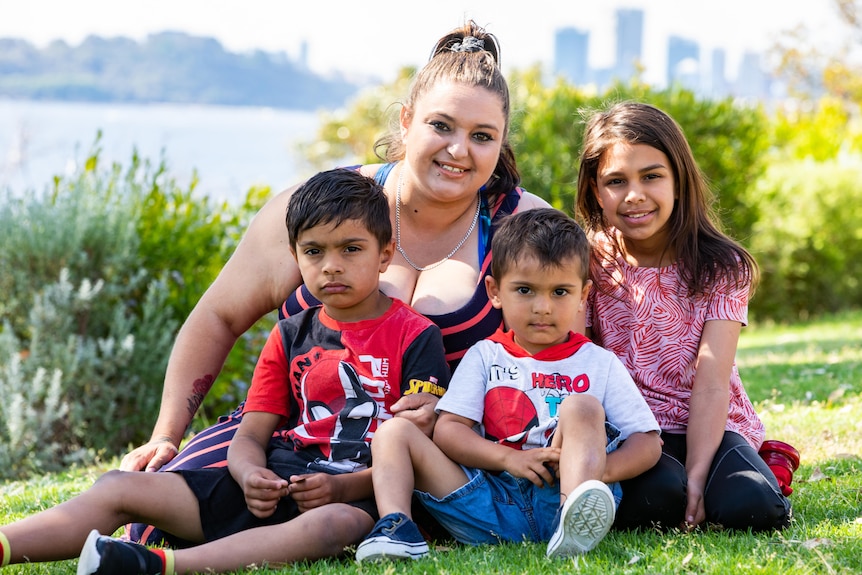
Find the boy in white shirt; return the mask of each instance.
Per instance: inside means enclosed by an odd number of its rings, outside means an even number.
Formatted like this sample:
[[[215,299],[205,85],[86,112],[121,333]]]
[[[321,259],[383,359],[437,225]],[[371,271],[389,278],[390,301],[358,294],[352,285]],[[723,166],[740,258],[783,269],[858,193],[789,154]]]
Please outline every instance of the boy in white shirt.
[[[570,218],[556,209],[534,209],[508,217],[494,234],[492,274],[485,283],[493,306],[502,309],[507,328],[474,345],[465,355],[437,407],[439,417],[431,440],[410,423],[388,420],[378,430],[372,443],[374,488],[380,519],[357,550],[357,561],[387,558],[419,558],[428,553],[428,546],[409,514],[413,491],[426,508],[460,542],[473,545],[511,541],[548,541],[548,557],[582,554],[596,546],[610,529],[621,494],[618,482],[648,470],[658,461],[661,451],[658,423],[619,358],[571,330],[589,295],[589,245],[583,230]]]

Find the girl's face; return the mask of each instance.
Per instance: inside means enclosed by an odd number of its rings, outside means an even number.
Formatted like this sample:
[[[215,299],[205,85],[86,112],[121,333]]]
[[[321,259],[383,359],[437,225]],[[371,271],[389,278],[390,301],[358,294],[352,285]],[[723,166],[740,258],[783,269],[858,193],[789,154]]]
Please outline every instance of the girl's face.
[[[620,232],[626,251],[631,255],[654,255],[657,250],[660,254],[666,247],[669,231],[668,223],[674,208],[677,197],[675,177],[668,159],[664,153],[649,145],[619,142],[609,147],[601,156],[598,166],[596,179],[593,183],[594,193],[607,221]]]
[[[497,164],[505,134],[506,122],[501,99],[488,89],[449,82],[444,82],[434,86],[417,99],[413,110],[401,109],[401,133],[407,152],[407,162],[413,177],[413,185],[418,187],[435,201],[448,201],[475,197],[477,190],[489,180]]]

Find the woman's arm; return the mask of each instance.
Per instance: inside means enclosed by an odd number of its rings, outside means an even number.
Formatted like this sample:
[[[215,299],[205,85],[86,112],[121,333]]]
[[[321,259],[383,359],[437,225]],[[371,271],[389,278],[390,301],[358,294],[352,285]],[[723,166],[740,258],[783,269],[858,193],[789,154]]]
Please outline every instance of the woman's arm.
[[[740,322],[725,320],[713,320],[705,323],[696,361],[696,371],[690,400],[687,439],[686,471],[688,478],[688,503],[684,520],[692,527],[701,523],[705,518],[703,496],[710,467],[725,430],[729,405],[729,383],[741,328]]]
[[[173,458],[189,424],[221,369],[225,359],[237,339],[259,319],[279,306],[288,294],[302,282],[299,270],[290,252],[285,222],[285,211],[292,188],[275,196],[255,216],[236,250],[212,284],[200,299],[179,331],[168,362],[159,414],[149,442],[126,455],[120,465],[123,470],[157,470]]]

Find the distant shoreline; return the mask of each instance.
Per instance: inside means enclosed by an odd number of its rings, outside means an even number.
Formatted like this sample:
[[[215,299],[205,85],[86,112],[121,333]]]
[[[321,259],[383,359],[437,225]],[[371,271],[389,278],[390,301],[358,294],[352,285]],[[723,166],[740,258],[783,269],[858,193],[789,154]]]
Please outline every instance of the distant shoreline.
[[[171,176],[183,187],[189,184],[196,170],[199,181],[195,193],[231,203],[242,201],[250,186],[269,186],[274,190],[285,188],[310,175],[311,170],[304,162],[298,146],[314,139],[320,121],[317,113],[264,107],[165,103],[72,102],[0,98],[0,178],[0,188],[10,188],[14,191],[43,190],[55,177],[73,175],[93,146],[100,131],[99,150],[100,165],[107,170],[114,162],[127,167],[135,151],[142,158],[156,164],[164,157]]]

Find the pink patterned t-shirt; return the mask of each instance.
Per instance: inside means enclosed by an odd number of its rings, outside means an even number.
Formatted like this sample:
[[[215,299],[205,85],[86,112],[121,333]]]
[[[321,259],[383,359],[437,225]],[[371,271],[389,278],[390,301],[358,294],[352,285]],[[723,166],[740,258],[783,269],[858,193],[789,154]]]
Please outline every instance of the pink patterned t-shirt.
[[[712,320],[729,320],[747,324],[748,285],[736,286],[732,279],[721,278],[707,294],[690,298],[677,264],[662,268],[637,267],[630,265],[619,255],[617,263],[605,262],[600,286],[594,286],[590,294],[586,322],[591,329],[593,340],[617,355],[626,366],[654,414],[664,432],[685,432],[688,424],[690,396],[695,374],[695,364],[700,340],[705,322]],[[745,391],[734,361],[730,379],[730,402],[726,429],[740,434],[757,450],[764,439],[764,427]],[[614,297],[601,290],[610,291]]]

